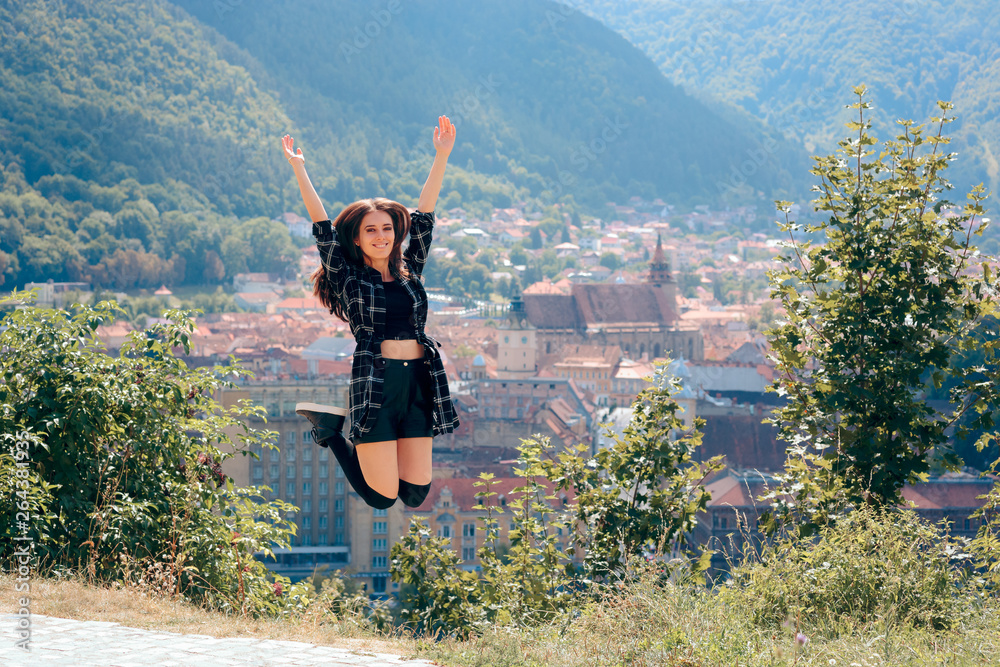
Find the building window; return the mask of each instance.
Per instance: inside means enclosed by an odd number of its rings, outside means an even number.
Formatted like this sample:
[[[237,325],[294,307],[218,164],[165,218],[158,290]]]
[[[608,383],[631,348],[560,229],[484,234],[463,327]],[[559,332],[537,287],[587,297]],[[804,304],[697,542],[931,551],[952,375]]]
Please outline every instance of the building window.
[[[374,521],[373,524],[373,534],[387,534],[387,521]]]
[[[277,480],[280,476],[280,468],[278,464],[271,464],[269,471],[270,479],[273,481]]]
[[[303,452],[302,459],[304,461],[312,461],[312,452],[313,452],[312,448],[305,448]]]
[[[472,561],[476,559],[475,547],[463,547],[462,552],[462,557],[463,561]]]
[[[286,444],[291,445],[296,445],[296,431],[287,431],[286,434]]]
[[[728,527],[728,520],[726,517],[722,517],[720,521],[721,527],[721,529],[726,530]]]
[[[447,525],[442,525],[439,531],[439,536],[445,538],[451,538],[452,536],[451,526],[446,524]]]
[[[286,479],[295,479],[295,465],[286,465]]]
[[[288,445],[285,450],[286,454],[286,462],[294,462],[296,459],[296,450],[294,445]]]
[[[319,461],[324,462],[328,461],[329,457],[329,450],[326,448],[321,448],[319,451]]]
[[[344,477],[344,473],[342,468],[338,465],[336,466],[335,467],[335,477],[338,478],[342,478]]]
[[[335,495],[343,495],[345,491],[345,487],[344,482],[335,482]]]
[[[475,537],[476,525],[475,523],[463,523],[463,537],[470,538]]]
[[[311,495],[311,482],[303,482],[303,494],[306,495]]]
[[[286,485],[286,499],[294,499],[295,495],[295,484],[292,482],[288,482]]]
[[[344,503],[343,499],[336,499],[334,503],[334,508],[335,512],[342,512],[344,509]]]
[[[387,509],[373,509],[373,516],[376,517],[387,517],[388,511]]]
[[[310,513],[312,510],[311,499],[307,498],[303,500],[302,509],[304,513]]]
[[[336,516],[335,519],[335,528],[339,529],[343,528],[344,524],[343,516]]]
[[[302,474],[303,478],[312,478],[312,466],[308,464],[304,464],[302,468]]]
[[[372,584],[373,582],[373,592],[378,594],[385,593],[386,589],[386,585],[387,577],[382,576],[373,577]]]
[[[253,465],[253,478],[255,481],[259,481],[263,480],[263,466],[259,465]]]
[[[334,537],[334,544],[338,546],[342,545],[343,543],[343,534],[341,533],[336,533]]]
[[[307,516],[306,515],[303,519],[303,529],[306,530],[310,530],[311,528],[311,517]]]
[[[319,493],[322,495],[328,495],[328,482],[324,481],[319,481]]]
[[[328,498],[320,498],[319,503],[319,512],[328,512]]]
[[[328,543],[328,535],[324,533],[319,536],[319,545],[322,546],[326,546]]]
[[[328,471],[329,467],[328,464],[321,463],[319,467],[319,477],[322,479],[326,479],[328,476]]]
[[[387,556],[372,556],[372,568],[383,568],[387,567]]]
[[[377,538],[373,540],[373,545],[372,547],[373,551],[387,551],[387,538]]]
[[[311,536],[312,535],[307,533],[303,536],[302,541],[303,546],[311,546],[312,541]]]
[[[311,429],[303,432],[302,439],[303,444],[310,444],[313,442]]]
[[[324,515],[319,517],[318,527],[322,530],[326,529],[328,525],[328,517]]]

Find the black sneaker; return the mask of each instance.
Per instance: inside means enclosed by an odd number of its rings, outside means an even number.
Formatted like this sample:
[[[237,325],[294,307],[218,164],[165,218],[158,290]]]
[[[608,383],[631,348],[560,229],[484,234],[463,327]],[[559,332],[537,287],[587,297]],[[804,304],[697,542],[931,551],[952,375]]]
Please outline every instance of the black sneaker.
[[[313,425],[312,432],[313,439],[318,445],[332,449],[335,441],[340,440],[337,444],[343,446],[350,452],[353,448],[343,434],[343,428],[348,413],[346,409],[337,407],[313,403],[303,402],[296,405],[295,412],[304,417]]]

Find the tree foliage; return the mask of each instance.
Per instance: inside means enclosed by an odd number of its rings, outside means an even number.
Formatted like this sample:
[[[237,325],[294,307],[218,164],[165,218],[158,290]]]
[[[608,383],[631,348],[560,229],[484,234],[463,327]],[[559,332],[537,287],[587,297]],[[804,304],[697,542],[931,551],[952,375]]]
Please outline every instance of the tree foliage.
[[[276,580],[253,554],[287,546],[296,529],[285,517],[296,508],[280,500],[264,502],[264,488],[234,486],[221,464],[234,456],[256,456],[263,447],[273,448],[270,432],[251,429],[244,418],[264,411],[245,402],[225,409],[216,399],[217,392],[248,372],[237,366],[191,369],[174,352],[188,350],[194,322],[183,312],[167,311],[168,322],[129,335],[118,358],[107,355],[94,331],[122,313],[113,302],[103,302],[93,307],[77,306],[74,311],[25,307],[6,315],[0,335],[0,480],[0,563],[10,563],[17,536],[28,534],[34,547],[35,572],[73,571],[96,581],[127,581],[156,572],[166,594],[181,595],[214,608],[254,614],[278,614],[307,604],[307,591],[279,576]]]
[[[705,475],[722,467],[718,458],[702,465],[691,460],[700,440],[700,433],[685,428],[672,395],[679,388],[676,379],[668,376],[664,365],[659,365],[653,384],[636,399],[634,420],[612,445],[591,456],[583,456],[584,447],[558,453],[547,438],[522,439],[515,472],[524,482],[506,495],[506,506],[498,505],[493,474],[481,473],[478,511],[480,527],[486,538],[478,552],[482,572],[467,572],[446,538],[433,537],[421,518],[415,518],[407,535],[392,548],[392,579],[411,585],[401,600],[407,625],[415,631],[436,636],[453,634],[464,637],[482,630],[485,623],[522,626],[551,621],[598,596],[600,587],[634,576],[637,564],[649,559],[662,561],[690,555],[689,535],[710,497],[701,482]],[[707,566],[712,552],[705,552],[685,566],[687,575],[699,575]],[[512,521],[507,543],[500,543],[500,519]],[[567,553],[559,546],[566,530],[573,536],[574,548]]]
[[[722,468],[722,456],[699,464],[692,456],[701,443],[703,420],[696,417],[693,428],[687,428],[679,414],[680,406],[670,397],[680,389],[679,379],[669,375],[666,362],[657,362],[650,388],[642,390],[633,403],[634,416],[620,437],[615,433],[613,444],[589,456],[582,456],[584,449],[560,453],[552,460],[539,463],[543,471],[560,489],[572,489],[575,494],[574,523],[577,546],[583,556],[588,576],[601,579],[626,572],[630,560],[645,557],[669,557],[694,546],[689,541],[699,513],[704,510],[711,496],[701,483],[707,475]],[[707,567],[710,553],[706,551],[694,569],[696,573]]]
[[[855,88],[857,120],[847,125],[855,135],[842,141],[838,154],[817,158],[812,173],[820,179],[815,208],[828,217],[815,224],[802,226],[788,220],[789,202],[777,202],[787,219],[779,225],[790,236],[782,266],[770,274],[773,293],[785,309],[787,320],[769,332],[776,364],[776,391],[789,402],[774,413],[780,437],[789,444],[785,486],[774,495],[780,514],[795,515],[800,529],[808,533],[847,506],[865,503],[880,507],[900,503],[903,484],[925,479],[934,455],[946,469],[957,469],[962,463],[949,449],[948,429],[965,413],[974,417],[959,427],[990,430],[997,404],[994,345],[975,334],[979,323],[996,309],[995,279],[986,263],[980,265],[972,238],[984,231],[982,186],[972,190],[964,207],[941,198],[950,188],[942,173],[955,156],[945,151],[949,140],[943,133],[952,105],[943,101],[930,129],[901,119],[900,136],[881,145],[872,134],[865,86]],[[951,408],[938,412],[927,403],[924,382],[928,376],[935,387],[951,379]],[[986,367],[962,367],[953,363],[961,352],[985,346],[988,355]],[[795,237],[801,230],[825,239],[815,243]]]

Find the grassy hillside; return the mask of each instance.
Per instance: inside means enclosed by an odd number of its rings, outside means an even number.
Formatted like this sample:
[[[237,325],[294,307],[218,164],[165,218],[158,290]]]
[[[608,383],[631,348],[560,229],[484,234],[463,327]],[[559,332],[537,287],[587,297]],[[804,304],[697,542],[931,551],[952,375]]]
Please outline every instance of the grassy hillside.
[[[872,3],[861,0],[804,3],[793,0],[767,0],[762,2],[639,0],[579,0],[575,5],[606,23],[645,51],[670,79],[702,98],[725,101],[763,120],[816,153],[828,153],[844,134],[842,105],[850,103],[850,86],[866,83],[883,120],[878,132],[883,138],[896,134],[890,120],[907,117],[919,122],[930,117],[939,99],[954,101],[959,121],[951,128],[953,147],[962,157],[949,178],[963,189],[983,181],[994,193],[1000,185],[1000,46],[995,38],[1000,28],[1000,5],[986,0],[912,0]]]

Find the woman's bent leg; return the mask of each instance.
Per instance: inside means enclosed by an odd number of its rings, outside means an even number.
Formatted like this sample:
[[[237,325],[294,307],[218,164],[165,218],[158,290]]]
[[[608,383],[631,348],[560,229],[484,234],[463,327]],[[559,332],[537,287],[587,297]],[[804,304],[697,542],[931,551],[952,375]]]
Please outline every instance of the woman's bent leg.
[[[377,493],[387,498],[395,499],[399,491],[399,470],[397,464],[397,440],[355,444],[355,448],[363,475],[370,488]]]

